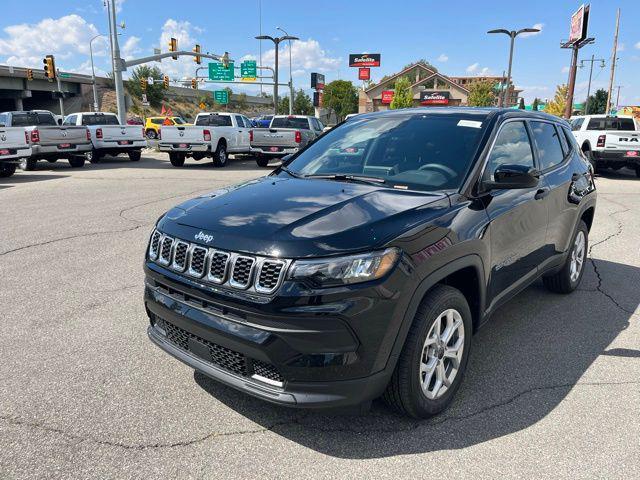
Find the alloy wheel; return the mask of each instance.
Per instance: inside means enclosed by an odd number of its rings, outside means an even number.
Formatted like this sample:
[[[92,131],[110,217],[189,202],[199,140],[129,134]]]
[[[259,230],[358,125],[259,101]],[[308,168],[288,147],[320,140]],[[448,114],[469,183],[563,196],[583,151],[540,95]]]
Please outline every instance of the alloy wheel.
[[[420,359],[419,380],[423,393],[428,399],[433,400],[442,397],[451,386],[459,370],[463,356],[465,331],[462,317],[456,309],[447,309],[438,316],[430,329],[424,344]]]
[[[585,247],[586,243],[585,236],[584,232],[580,230],[577,234],[575,239],[573,248],[571,252],[570,274],[570,278],[571,282],[576,282],[580,275],[582,270],[585,257]]]

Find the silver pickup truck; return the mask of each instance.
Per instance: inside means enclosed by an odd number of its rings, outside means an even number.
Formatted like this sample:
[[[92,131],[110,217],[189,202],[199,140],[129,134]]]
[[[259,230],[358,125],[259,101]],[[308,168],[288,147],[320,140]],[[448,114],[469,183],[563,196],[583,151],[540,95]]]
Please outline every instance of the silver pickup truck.
[[[269,128],[255,128],[251,130],[250,135],[251,152],[255,155],[257,164],[262,167],[266,167],[271,158],[281,158],[289,154],[295,153],[323,133],[324,126],[316,117],[299,115],[275,115],[271,121]]]
[[[0,113],[0,178],[4,178],[9,177],[15,173],[16,167],[22,158],[28,157],[32,154],[28,136],[22,127],[6,127],[4,123],[4,119]]]
[[[30,157],[22,159],[19,167],[24,170],[35,170],[38,160],[44,159],[53,163],[59,159],[67,159],[71,167],[77,168],[83,166],[85,162],[84,153],[91,149],[91,141],[87,128],[82,126],[60,126],[51,112],[45,111],[13,111],[0,113],[5,120],[5,127],[23,127],[28,134],[32,153]]]
[[[106,155],[116,156],[122,153],[128,154],[130,161],[139,161],[141,157],[141,152],[147,145],[143,126],[137,125],[121,125],[118,118],[115,114],[106,112],[82,112],[68,115],[63,122],[63,126],[84,126],[89,130],[92,147],[86,154],[86,158],[92,163],[98,163]]]

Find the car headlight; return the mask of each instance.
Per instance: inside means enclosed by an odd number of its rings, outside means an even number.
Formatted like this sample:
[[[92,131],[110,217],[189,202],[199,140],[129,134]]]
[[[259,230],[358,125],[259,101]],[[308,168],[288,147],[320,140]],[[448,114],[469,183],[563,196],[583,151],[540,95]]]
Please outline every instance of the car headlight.
[[[365,282],[381,278],[389,272],[395,265],[401,253],[398,248],[389,248],[385,250],[349,256],[312,260],[299,260],[294,262],[289,278],[295,280],[306,282],[315,286],[324,287],[344,285]]]

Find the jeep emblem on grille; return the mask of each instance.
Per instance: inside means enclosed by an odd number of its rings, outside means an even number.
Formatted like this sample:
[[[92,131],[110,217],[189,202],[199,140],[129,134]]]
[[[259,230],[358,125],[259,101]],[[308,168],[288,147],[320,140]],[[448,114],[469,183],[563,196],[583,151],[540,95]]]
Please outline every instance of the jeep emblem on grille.
[[[206,243],[210,243],[215,238],[211,235],[207,234],[201,231],[193,237],[195,238],[193,239],[202,241]]]

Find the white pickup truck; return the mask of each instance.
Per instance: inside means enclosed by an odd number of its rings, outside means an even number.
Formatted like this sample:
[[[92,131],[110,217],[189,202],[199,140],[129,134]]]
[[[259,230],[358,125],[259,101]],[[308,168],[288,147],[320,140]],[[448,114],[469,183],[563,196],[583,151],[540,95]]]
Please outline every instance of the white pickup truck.
[[[635,170],[636,176],[640,178],[640,132],[634,118],[630,116],[589,115],[585,116],[575,116],[570,119],[571,127],[575,138],[596,172],[605,168],[610,168],[617,170],[625,166]]]
[[[139,161],[141,157],[141,150],[147,146],[143,127],[139,125],[121,125],[116,114],[105,112],[83,112],[68,115],[63,122],[63,126],[84,126],[89,130],[92,146],[90,150],[86,152],[86,158],[92,163],[97,163],[106,155],[116,156],[122,153],[128,154],[130,161]]]
[[[14,174],[18,164],[22,158],[27,158],[33,153],[29,142],[29,136],[23,127],[6,127],[4,114],[0,114],[0,178],[4,178],[9,177]]]
[[[255,154],[257,164],[262,167],[267,167],[270,158],[280,158],[298,151],[323,133],[324,126],[316,117],[300,115],[277,115],[272,118],[269,128],[254,128],[251,132],[251,151]]]
[[[172,166],[182,167],[187,156],[199,161],[206,157],[213,157],[214,166],[223,167],[228,163],[228,154],[249,154],[251,150],[249,136],[252,125],[249,119],[241,114],[221,112],[213,112],[209,113],[201,113],[197,115],[193,126],[161,126],[158,145],[160,151],[168,152]]]
[[[20,163],[20,169],[29,171],[35,169],[38,160],[43,159],[53,163],[59,159],[67,159],[71,167],[77,168],[83,166],[85,162],[84,153],[92,148],[88,130],[82,126],[60,126],[51,111],[38,111],[13,111],[0,113],[6,127],[21,127],[28,133],[32,153],[29,158],[23,158]]]

